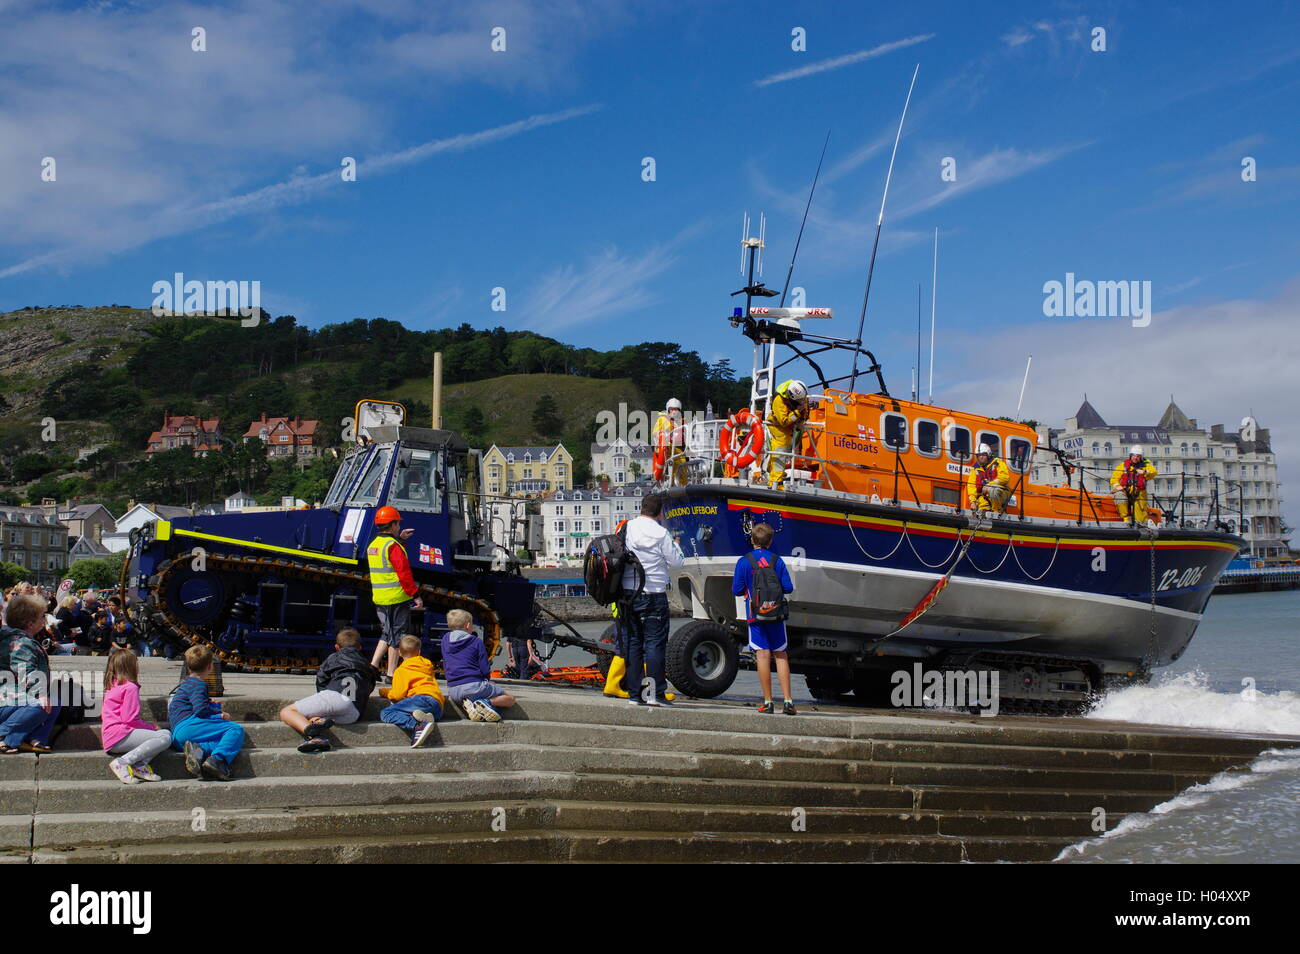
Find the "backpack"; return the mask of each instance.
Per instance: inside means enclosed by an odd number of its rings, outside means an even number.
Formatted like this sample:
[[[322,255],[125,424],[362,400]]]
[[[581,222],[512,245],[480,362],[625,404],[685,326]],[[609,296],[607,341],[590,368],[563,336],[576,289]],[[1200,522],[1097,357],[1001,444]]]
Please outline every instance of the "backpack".
[[[750,607],[754,621],[763,622],[783,621],[789,617],[788,604],[781,582],[773,565],[761,565],[751,552],[745,555],[752,568],[752,578],[750,586]]]
[[[588,594],[600,604],[605,605],[630,598],[625,596],[622,583],[624,571],[629,568],[634,568],[639,579],[633,595],[639,594],[644,585],[644,572],[637,557],[626,546],[626,520],[614,533],[596,538],[589,544],[584,563],[584,577]]]

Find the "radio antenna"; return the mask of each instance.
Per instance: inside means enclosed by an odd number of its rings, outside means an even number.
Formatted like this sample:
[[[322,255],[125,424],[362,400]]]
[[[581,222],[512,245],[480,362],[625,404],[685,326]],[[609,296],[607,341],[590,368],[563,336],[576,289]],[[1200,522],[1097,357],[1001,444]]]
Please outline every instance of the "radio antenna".
[[[787,276],[780,300],[779,305],[784,306],[789,288],[793,269],[800,245],[814,193],[816,188],[829,140],[830,130],[828,130],[821,155],[810,190],[809,195],[787,272]]]
[[[936,226],[934,238],[934,251],[932,281],[932,305],[930,347],[929,390],[928,401],[933,404],[934,359],[935,345],[935,323],[937,288],[937,259],[939,230]]]
[[[872,251],[870,259],[867,279],[855,343],[856,347],[853,360],[849,388],[850,392],[854,389],[858,372],[857,366],[875,263],[877,255],[888,191],[902,129],[919,69],[919,62],[915,68],[898,127],[887,173]]]

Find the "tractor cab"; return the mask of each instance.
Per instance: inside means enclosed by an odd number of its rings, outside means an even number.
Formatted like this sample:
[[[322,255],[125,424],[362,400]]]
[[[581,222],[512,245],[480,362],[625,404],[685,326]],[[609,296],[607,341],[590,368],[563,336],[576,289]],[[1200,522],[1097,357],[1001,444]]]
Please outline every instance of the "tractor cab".
[[[383,505],[395,507],[402,516],[402,528],[415,530],[406,543],[413,569],[450,572],[454,564],[491,563],[490,543],[484,539],[475,501],[478,495],[479,452],[471,449],[460,436],[450,431],[400,425],[385,425],[369,429],[370,441],[348,450],[320,510],[334,514],[338,530],[335,543],[337,555],[360,557],[374,532],[374,512]]]

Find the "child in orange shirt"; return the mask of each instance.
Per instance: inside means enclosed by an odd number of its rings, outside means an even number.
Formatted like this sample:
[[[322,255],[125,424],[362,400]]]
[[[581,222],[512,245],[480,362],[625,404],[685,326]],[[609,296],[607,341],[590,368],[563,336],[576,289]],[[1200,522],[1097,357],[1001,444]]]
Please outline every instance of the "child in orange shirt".
[[[411,746],[418,747],[426,743],[431,736],[435,721],[443,714],[444,698],[433,672],[432,663],[421,654],[421,641],[417,636],[405,635],[398,643],[398,653],[402,660],[394,673],[392,687],[379,689],[380,695],[394,703],[380,712],[381,721],[399,726],[408,732],[412,739]]]

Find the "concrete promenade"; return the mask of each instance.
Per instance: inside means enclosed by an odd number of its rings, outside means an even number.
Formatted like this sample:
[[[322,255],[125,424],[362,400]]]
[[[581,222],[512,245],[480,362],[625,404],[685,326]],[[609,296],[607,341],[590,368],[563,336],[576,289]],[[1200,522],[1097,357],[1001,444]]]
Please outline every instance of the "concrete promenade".
[[[167,753],[154,763],[164,782],[126,786],[113,779],[98,744],[98,720],[65,730],[52,754],[0,757],[0,861],[8,863],[571,861],[1046,861],[1068,844],[1094,835],[1095,808],[1104,809],[1107,829],[1224,770],[1245,764],[1265,748],[1300,744],[1299,740],[1073,719],[874,710],[819,704],[794,717],[758,715],[747,702],[684,700],[671,709],[640,709],[584,689],[514,682],[520,703],[501,724],[475,724],[449,712],[429,746],[412,751],[402,731],[374,720],[332,730],[336,750],[312,756],[296,752],[297,735],[275,719],[280,707],[313,691],[313,677],[227,674],[223,707],[245,725],[249,737],[232,783],[200,782],[185,774],[179,753]],[[142,690],[155,722],[165,722],[166,693],[178,678],[179,664],[147,659],[142,662]],[[101,674],[101,658],[61,658],[56,668]],[[372,720],[384,702],[375,697],[367,709]]]

